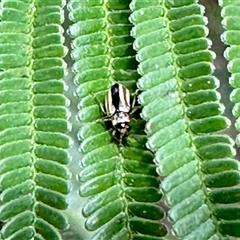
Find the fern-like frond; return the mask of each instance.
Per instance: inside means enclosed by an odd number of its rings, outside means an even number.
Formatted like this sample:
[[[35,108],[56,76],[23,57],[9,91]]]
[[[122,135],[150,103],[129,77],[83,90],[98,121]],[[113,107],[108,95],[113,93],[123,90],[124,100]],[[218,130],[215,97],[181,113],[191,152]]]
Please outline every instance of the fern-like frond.
[[[177,1],[139,1],[135,0],[130,4],[133,11],[130,19],[135,26],[132,31],[132,35],[135,39],[134,46],[137,52],[137,58],[140,63],[138,70],[142,77],[138,80],[138,87],[143,91],[139,97],[139,101],[143,107],[141,115],[143,119],[147,121],[146,130],[148,137],[147,145],[155,154],[155,161],[160,175],[165,176],[161,186],[166,195],[166,202],[171,208],[168,215],[173,222],[173,231],[179,238],[188,240],[220,239],[222,234],[235,235],[222,226],[230,226],[224,223],[218,213],[219,203],[228,203],[217,198],[228,192],[230,198],[230,192],[239,187],[239,173],[236,160],[232,159],[234,155],[233,142],[229,137],[213,133],[225,129],[229,124],[229,120],[221,115],[224,109],[219,102],[219,95],[215,90],[219,84],[217,79],[212,76],[214,54],[208,50],[210,44],[206,37],[208,33],[203,15],[203,7],[195,0]],[[223,211],[227,215],[228,206],[224,205]]]
[[[68,191],[67,180],[68,174],[65,166],[69,159],[67,152],[69,145],[69,139],[65,134],[69,129],[67,118],[66,106],[68,102],[63,95],[64,89],[63,79],[65,70],[63,59],[65,52],[61,27],[64,3],[60,0],[48,1],[26,1],[22,0],[16,1],[3,0],[1,5],[2,15],[0,26],[0,149],[0,171],[1,203],[0,220],[5,223],[1,231],[1,239],[42,239],[58,240],[62,238],[56,229],[64,229],[67,225],[65,218],[59,210],[66,209],[65,195]]]
[[[163,211],[157,204],[161,197],[159,190],[159,181],[153,161],[153,156],[145,147],[146,137],[143,131],[144,123],[140,120],[132,121],[132,129],[124,147],[120,147],[113,139],[111,135],[111,129],[107,131],[106,126],[102,120],[103,114],[100,109],[99,102],[103,102],[105,93],[115,81],[120,82],[133,92],[136,88],[135,84],[139,76],[137,72],[137,63],[135,59],[135,52],[132,47],[133,39],[130,35],[132,25],[128,19],[130,15],[129,1],[85,1],[72,0],[69,5],[70,13],[70,18],[74,23],[70,28],[70,35],[74,38],[72,43],[73,47],[72,57],[75,61],[73,68],[76,75],[75,82],[77,86],[77,95],[80,99],[78,120],[83,124],[78,136],[81,142],[80,149],[84,156],[81,162],[83,168],[80,174],[81,187],[80,192],[81,196],[88,197],[89,201],[83,210],[83,214],[87,219],[85,225],[89,231],[96,231],[92,239],[125,239],[158,239],[166,234],[166,227],[158,222],[163,218]]]
[[[238,11],[240,10],[240,4],[238,1],[226,0],[222,0],[218,2],[222,8],[221,14],[223,18],[222,22],[225,29],[225,31],[222,35],[222,41],[229,46],[224,53],[225,58],[229,61],[228,66],[228,70],[231,74],[230,83],[234,89],[231,94],[230,99],[235,105],[233,111],[234,116],[237,118],[235,125],[238,131],[240,130],[239,123],[239,118],[240,114],[239,107],[240,100],[239,96],[240,80],[239,76],[240,76],[239,62],[240,58],[240,45],[239,38],[240,32]],[[238,168],[233,161],[228,165],[230,169],[224,173],[228,176],[228,183],[225,182],[225,185],[232,186],[232,188],[223,190],[226,198],[218,196],[221,192],[218,190],[213,193],[213,200],[222,204],[216,208],[217,217],[221,219],[221,223],[220,226],[223,232],[231,236],[240,238],[240,233],[239,229],[240,225],[239,216],[239,201],[236,197],[240,191]],[[239,147],[240,143],[240,136],[238,133],[236,140],[236,143]],[[219,175],[217,172],[215,175],[215,179],[219,179]],[[234,171],[234,175],[229,175],[230,171]],[[210,179],[212,184],[214,179]],[[237,182],[238,186],[234,186]]]

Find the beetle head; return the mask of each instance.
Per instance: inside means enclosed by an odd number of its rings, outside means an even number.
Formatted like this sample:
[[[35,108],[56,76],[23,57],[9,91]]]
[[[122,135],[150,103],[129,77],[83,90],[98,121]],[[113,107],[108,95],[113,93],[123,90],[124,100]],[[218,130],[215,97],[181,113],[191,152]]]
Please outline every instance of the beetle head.
[[[120,135],[124,136],[125,135],[129,132],[131,128],[130,127],[128,123],[129,122],[122,122],[115,125],[116,132],[117,131],[118,131]]]

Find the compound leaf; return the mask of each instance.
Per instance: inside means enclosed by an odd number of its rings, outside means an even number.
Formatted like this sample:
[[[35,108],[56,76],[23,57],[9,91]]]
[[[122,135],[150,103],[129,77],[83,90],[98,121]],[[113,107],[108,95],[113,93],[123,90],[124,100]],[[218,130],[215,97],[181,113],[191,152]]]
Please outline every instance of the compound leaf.
[[[137,83],[138,87],[142,92],[139,97],[139,102],[143,107],[141,114],[142,118],[147,121],[145,128],[148,138],[146,145],[155,155],[154,161],[156,164],[159,175],[164,177],[161,187],[165,195],[166,203],[170,208],[168,216],[173,221],[172,232],[181,239],[196,239],[200,240],[209,239],[222,239],[223,235],[237,236],[236,231],[238,222],[229,221],[226,218],[229,204],[223,209],[223,215],[217,214],[220,202],[226,204],[231,203],[232,208],[237,201],[235,196],[228,194],[230,202],[227,202],[225,190],[230,192],[233,187],[238,195],[239,181],[239,172],[236,167],[238,163],[233,158],[235,151],[233,147],[234,143],[228,136],[215,133],[224,130],[230,125],[230,121],[222,115],[224,108],[219,101],[220,97],[216,90],[220,83],[212,74],[214,69],[213,64],[215,54],[209,50],[210,42],[206,37],[208,33],[203,7],[194,0],[179,1],[175,0],[155,1],[143,1],[133,0],[130,5],[133,12],[130,17],[130,21],[134,24],[131,34],[135,39],[133,45],[137,53],[136,58],[139,62],[138,72],[141,76]],[[231,66],[234,71],[238,71],[238,61]],[[232,44],[238,38],[232,34],[228,39],[232,38]],[[239,114],[238,107],[236,107],[237,114]],[[233,99],[237,101],[237,96]]]
[[[144,123],[140,120],[138,114],[134,115],[135,119],[131,125],[132,129],[129,136],[123,140],[125,145],[121,146],[113,138],[111,134],[112,129],[107,127],[102,120],[103,116],[100,106],[107,91],[115,81],[124,85],[133,93],[136,89],[136,81],[139,76],[137,72],[137,63],[133,46],[133,38],[129,35],[132,25],[128,19],[131,13],[129,6],[130,1],[105,1],[71,0],[68,6],[70,10],[69,16],[73,23],[69,30],[73,47],[72,56],[75,62],[73,68],[75,75],[74,81],[77,86],[76,94],[79,98],[79,110],[78,119],[82,125],[79,132],[79,138],[81,142],[80,151],[85,155],[81,161],[82,169],[79,175],[80,183],[80,195],[88,198],[88,203],[83,209],[83,215],[87,218],[85,224],[86,230],[95,231],[91,239],[149,239],[159,239],[167,233],[166,227],[158,221],[163,218],[163,209],[157,203],[161,197],[159,190],[159,181],[153,161],[153,155],[145,148],[146,137],[143,131]]]
[[[68,102],[64,95],[64,86],[63,79],[65,71],[65,65],[63,61],[66,51],[63,45],[62,26],[64,1],[43,1],[34,0],[30,1],[20,0],[18,1],[2,1],[1,8],[0,37],[0,122],[0,161],[1,209],[0,220],[4,222],[1,232],[1,239],[42,239],[60,240],[61,236],[57,229],[65,229],[68,223],[60,210],[66,209],[67,205],[64,197],[68,192],[67,180],[68,176],[66,166],[69,160],[67,152],[69,145],[69,138],[65,134],[69,129],[67,109]]]

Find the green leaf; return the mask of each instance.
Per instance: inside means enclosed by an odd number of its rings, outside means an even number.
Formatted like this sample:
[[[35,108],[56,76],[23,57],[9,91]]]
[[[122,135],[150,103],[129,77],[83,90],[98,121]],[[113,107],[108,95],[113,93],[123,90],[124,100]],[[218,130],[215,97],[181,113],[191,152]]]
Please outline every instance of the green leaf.
[[[140,90],[139,101],[143,108],[140,116],[146,121],[145,130],[148,138],[146,145],[155,155],[154,161],[157,167],[158,174],[163,178],[161,187],[166,203],[170,209],[168,215],[173,222],[172,230],[174,235],[181,239],[222,239],[222,234],[237,236],[235,232],[237,225],[232,226],[233,234],[230,233],[230,222],[224,225],[220,216],[216,216],[215,209],[219,200],[224,201],[226,195],[223,189],[227,191],[239,185],[239,173],[237,163],[233,158],[236,153],[233,140],[216,132],[224,130],[230,125],[230,120],[223,116],[224,106],[220,104],[220,95],[216,90],[219,86],[219,80],[212,76],[214,68],[213,63],[216,54],[209,50],[211,41],[206,38],[208,31],[206,19],[203,15],[205,9],[194,0],[177,1],[173,0],[160,1],[139,1],[133,0],[130,6],[133,11],[129,19],[134,25],[131,35],[135,38],[133,45],[137,52],[136,58],[139,62],[138,72],[141,76],[137,84]],[[235,74],[239,73],[238,60],[235,60],[229,68]],[[237,46],[238,35],[234,35],[236,31],[232,31],[231,35],[226,37]],[[232,58],[238,56],[238,47],[232,51],[228,51],[227,56]],[[235,106],[234,112],[235,116],[240,116],[239,105]],[[237,91],[231,96],[237,103],[238,93]],[[238,75],[234,75],[234,84],[238,86]],[[232,20],[231,24],[237,29],[236,20]],[[235,203],[237,198],[237,194],[231,199]],[[154,15],[158,11],[158,16]]]
[[[67,6],[70,10],[69,17],[73,22],[68,34],[73,38],[72,43],[73,48],[72,57],[74,61],[73,70],[75,74],[74,82],[77,86],[76,94],[79,99],[79,108],[78,119],[81,124],[78,136],[81,143],[79,149],[84,156],[81,162],[82,169],[79,174],[80,186],[80,196],[88,198],[88,202],[83,209],[83,214],[86,219],[85,226],[88,231],[95,231],[91,239],[135,239],[139,237],[156,239],[167,234],[166,228],[160,221],[164,215],[161,207],[157,204],[161,197],[159,190],[159,181],[153,161],[153,155],[145,148],[146,138],[143,130],[144,122],[139,120],[138,114],[133,114],[135,121],[131,122],[131,130],[129,136],[123,139],[122,147],[112,136],[111,122],[106,124],[103,120],[104,114],[101,110],[100,105],[104,100],[106,93],[114,82],[119,82],[125,86],[133,93],[136,89],[136,81],[139,77],[137,70],[138,65],[135,57],[136,53],[133,44],[133,39],[130,35],[133,25],[128,21],[131,13],[129,7],[130,1],[119,0],[115,1],[81,1],[71,0]],[[165,61],[165,65],[169,62]],[[146,69],[148,64],[146,61]]]
[[[21,1],[4,1],[1,6],[0,41],[0,66],[1,70],[0,85],[0,109],[1,113],[0,120],[0,156],[1,176],[0,180],[1,190],[1,209],[0,220],[5,222],[1,230],[1,239],[45,239],[60,240],[61,236],[57,229],[63,229],[67,227],[67,221],[60,211],[66,209],[67,205],[65,198],[69,190],[67,180],[68,176],[66,166],[69,160],[67,150],[70,144],[69,137],[65,135],[69,128],[66,107],[69,103],[63,94],[64,90],[63,78],[65,74],[65,64],[62,58],[67,54],[64,46],[61,25],[63,21],[63,4],[61,0],[47,1],[19,0]]]

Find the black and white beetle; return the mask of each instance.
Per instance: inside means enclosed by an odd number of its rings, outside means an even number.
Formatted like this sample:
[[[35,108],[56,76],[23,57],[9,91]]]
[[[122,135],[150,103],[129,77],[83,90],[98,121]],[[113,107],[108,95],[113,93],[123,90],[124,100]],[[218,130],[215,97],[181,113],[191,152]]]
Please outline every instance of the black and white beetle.
[[[124,136],[127,135],[130,130],[131,129],[129,124],[130,122],[130,114],[133,107],[135,103],[135,98],[133,101],[132,106],[131,104],[130,91],[124,86],[118,83],[115,83],[108,91],[105,97],[105,111],[106,115],[105,120],[107,121],[111,121],[114,128],[113,134],[114,138],[115,138],[121,143]]]

